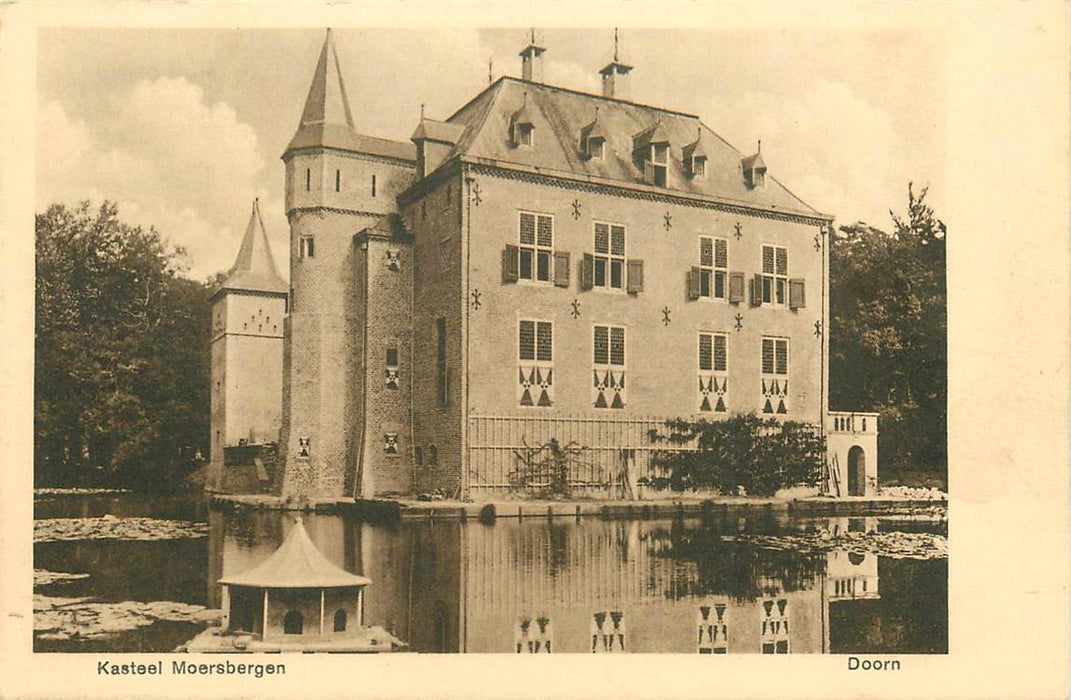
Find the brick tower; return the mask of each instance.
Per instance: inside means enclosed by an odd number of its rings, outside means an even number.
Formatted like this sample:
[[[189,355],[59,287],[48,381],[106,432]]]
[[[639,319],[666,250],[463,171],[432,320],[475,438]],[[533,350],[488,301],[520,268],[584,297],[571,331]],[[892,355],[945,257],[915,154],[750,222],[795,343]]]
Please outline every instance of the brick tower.
[[[225,280],[215,291],[212,298],[213,332],[211,350],[211,412],[210,485],[217,488],[223,485],[224,448],[245,444],[252,445],[278,442],[279,437],[282,391],[283,338],[287,299],[287,286],[278,273],[268,244],[258,206],[254,200],[252,212],[236,259]]]
[[[411,181],[415,158],[413,146],[357,134],[332,36],[328,29],[297,130],[282,157],[286,174],[286,211],[290,226],[290,308],[284,353],[282,437],[280,455],[283,468],[274,481],[281,496],[323,498],[355,495],[365,423],[364,378],[367,374],[365,351],[367,340],[365,316],[368,300],[359,271],[367,256],[360,253],[356,234],[382,225],[396,210],[396,195]]]

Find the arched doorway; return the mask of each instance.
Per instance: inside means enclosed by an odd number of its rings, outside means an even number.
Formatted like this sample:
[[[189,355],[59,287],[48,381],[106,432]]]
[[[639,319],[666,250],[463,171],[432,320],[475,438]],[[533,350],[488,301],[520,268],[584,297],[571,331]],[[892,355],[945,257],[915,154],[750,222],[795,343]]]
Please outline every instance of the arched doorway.
[[[864,496],[866,485],[866,472],[865,453],[862,447],[856,446],[852,446],[848,453],[848,495],[853,496]]]
[[[300,612],[291,609],[284,617],[284,634],[292,634],[299,635],[303,633],[303,617]]]

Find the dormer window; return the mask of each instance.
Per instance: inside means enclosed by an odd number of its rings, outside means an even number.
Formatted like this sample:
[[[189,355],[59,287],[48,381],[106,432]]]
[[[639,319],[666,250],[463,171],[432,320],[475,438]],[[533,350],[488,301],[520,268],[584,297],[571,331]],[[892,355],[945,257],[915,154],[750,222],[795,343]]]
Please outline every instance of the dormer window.
[[[600,123],[598,106],[596,107],[593,121],[583,128],[581,132],[580,144],[582,154],[591,160],[596,160],[600,161],[604,160],[606,145],[606,132]]]
[[[510,120],[510,138],[513,145],[517,147],[531,148],[534,141],[534,130],[533,109],[527,104],[527,92],[525,92],[521,108],[514,112]]]
[[[534,127],[530,124],[519,124],[515,126],[516,132],[516,141],[518,146],[530,148],[533,144]]]
[[[605,141],[600,138],[596,139],[588,139],[588,154],[590,159],[595,160],[602,161],[604,157]]]
[[[761,139],[758,143],[758,151],[753,155],[743,159],[742,164],[742,169],[745,182],[748,188],[755,189],[760,189],[764,187],[765,183],[766,166],[761,155]]]
[[[698,126],[696,140],[683,148],[683,164],[686,170],[693,179],[703,179],[706,175],[706,168],[707,156],[705,147],[703,141],[703,135],[702,128]]]
[[[696,156],[692,158],[691,167],[691,173],[693,178],[697,179],[701,179],[705,178],[706,172],[706,157],[700,156]]]
[[[633,153],[637,166],[641,167],[645,182],[660,187],[668,187],[668,166],[670,155],[670,144],[662,123],[660,122],[633,136]]]

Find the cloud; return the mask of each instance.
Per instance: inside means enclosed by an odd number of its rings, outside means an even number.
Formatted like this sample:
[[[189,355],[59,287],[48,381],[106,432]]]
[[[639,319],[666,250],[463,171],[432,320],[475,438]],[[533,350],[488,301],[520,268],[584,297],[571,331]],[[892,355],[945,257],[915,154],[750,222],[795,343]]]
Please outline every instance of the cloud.
[[[203,278],[232,264],[255,194],[252,184],[265,165],[254,129],[239,120],[234,109],[223,103],[208,104],[202,89],[183,77],[161,77],[154,80],[143,80],[110,97],[110,119],[99,121],[91,131],[83,121],[70,117],[61,103],[53,100],[41,108],[39,117],[37,203],[40,209],[55,201],[71,203],[87,198],[97,202],[105,198],[118,202],[121,218],[128,223],[154,227],[173,243],[188,249],[191,277]],[[273,230],[286,226],[281,204],[266,198],[262,205],[268,227]],[[276,255],[285,276],[286,247]]]
[[[887,226],[889,205],[899,205],[901,192],[906,193],[906,184],[911,178],[912,165],[890,116],[841,84],[822,79],[798,94],[762,92],[747,92],[727,108],[724,104],[708,103],[703,113],[712,115],[710,125],[746,154],[754,153],[759,138],[770,174],[810,205],[844,223],[862,219],[880,227]]]

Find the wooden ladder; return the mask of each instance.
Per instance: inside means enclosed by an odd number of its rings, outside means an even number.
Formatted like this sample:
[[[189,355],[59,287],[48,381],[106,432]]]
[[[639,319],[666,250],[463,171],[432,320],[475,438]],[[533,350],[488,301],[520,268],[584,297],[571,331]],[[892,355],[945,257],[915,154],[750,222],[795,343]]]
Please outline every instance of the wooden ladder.
[[[835,497],[841,497],[841,480],[839,462],[837,454],[833,454],[833,459],[829,467],[830,491]]]

